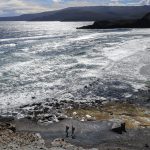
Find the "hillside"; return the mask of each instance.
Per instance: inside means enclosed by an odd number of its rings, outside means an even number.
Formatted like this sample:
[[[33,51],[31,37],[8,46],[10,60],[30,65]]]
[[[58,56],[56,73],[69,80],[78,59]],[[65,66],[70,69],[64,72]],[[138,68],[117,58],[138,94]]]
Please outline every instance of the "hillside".
[[[121,28],[150,28],[150,13],[147,13],[145,16],[140,19],[131,19],[125,20],[127,19],[119,20],[114,20],[112,21],[106,20],[93,22],[95,23],[92,25],[84,26],[78,29],[106,29]]]
[[[19,16],[9,17],[2,17],[1,16],[0,21],[99,21],[104,20],[104,17],[107,20],[112,20],[131,19],[135,19],[140,18],[150,11],[150,6],[90,6],[88,7],[72,7],[64,9],[53,11],[46,12],[34,14],[27,14]]]

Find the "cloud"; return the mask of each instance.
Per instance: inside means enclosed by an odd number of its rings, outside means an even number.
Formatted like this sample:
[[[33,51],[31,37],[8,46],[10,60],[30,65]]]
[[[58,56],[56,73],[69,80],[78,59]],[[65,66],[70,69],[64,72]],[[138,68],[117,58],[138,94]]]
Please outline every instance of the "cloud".
[[[146,5],[150,5],[150,0],[141,0],[139,3],[143,5],[143,4]]]
[[[135,0],[137,1],[132,0],[132,1],[127,4],[130,5],[138,5],[136,6],[143,5],[150,5],[150,0]]]
[[[96,2],[98,0],[95,0],[95,3],[94,1],[93,3],[94,0],[82,0],[83,1],[79,0],[70,0],[66,1],[62,0],[53,0],[53,3],[51,4],[49,9],[51,10],[55,10],[65,8],[72,7],[87,6],[95,6],[99,4],[97,3]]]
[[[63,0],[53,0],[54,3],[58,3],[62,1]]]
[[[27,0],[0,0],[0,8],[1,12],[4,12],[0,14],[2,15],[3,13],[3,16],[9,15],[14,15],[26,13],[32,13],[45,11],[49,9],[49,8],[34,2]],[[10,13],[11,11],[11,14]]]
[[[124,2],[123,4],[121,0],[111,0],[109,3],[109,5],[113,6],[113,5],[117,6],[122,5],[124,5]]]
[[[68,7],[83,6],[87,6],[104,5],[150,5],[150,0],[0,0],[0,16],[21,15],[19,14],[34,13],[38,12],[49,11],[64,8]]]

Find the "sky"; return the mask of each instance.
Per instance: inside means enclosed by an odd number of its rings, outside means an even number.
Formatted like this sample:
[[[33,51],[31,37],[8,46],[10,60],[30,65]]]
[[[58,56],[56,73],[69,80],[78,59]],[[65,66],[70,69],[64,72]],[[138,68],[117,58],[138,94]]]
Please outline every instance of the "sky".
[[[83,6],[108,5],[106,6],[111,5],[150,5],[150,0],[0,0],[0,16],[12,16],[24,14],[41,12],[48,11],[50,11],[64,8],[68,7]]]

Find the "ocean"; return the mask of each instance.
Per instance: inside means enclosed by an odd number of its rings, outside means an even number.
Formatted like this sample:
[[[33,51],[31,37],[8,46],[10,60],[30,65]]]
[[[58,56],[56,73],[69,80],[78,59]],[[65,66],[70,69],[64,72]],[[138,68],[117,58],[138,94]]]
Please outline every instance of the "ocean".
[[[150,81],[150,29],[130,29],[96,30],[78,30],[75,28],[92,23],[90,22],[0,22],[0,108],[10,107],[14,107],[16,106],[44,100],[48,98],[50,99],[69,100],[84,100],[106,98],[117,98],[117,90],[123,92],[124,97],[129,97],[131,96],[129,91],[131,87],[135,90],[144,87],[145,82]],[[111,89],[113,93],[108,92]]]

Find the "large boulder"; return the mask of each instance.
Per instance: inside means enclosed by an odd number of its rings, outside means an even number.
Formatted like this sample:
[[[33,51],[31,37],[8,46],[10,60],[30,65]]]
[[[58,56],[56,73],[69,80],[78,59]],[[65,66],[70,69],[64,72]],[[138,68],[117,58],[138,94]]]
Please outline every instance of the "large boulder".
[[[125,122],[121,121],[117,121],[113,122],[111,129],[111,131],[115,132],[119,134],[123,134],[121,133],[126,132],[126,129],[125,124],[126,126]]]

